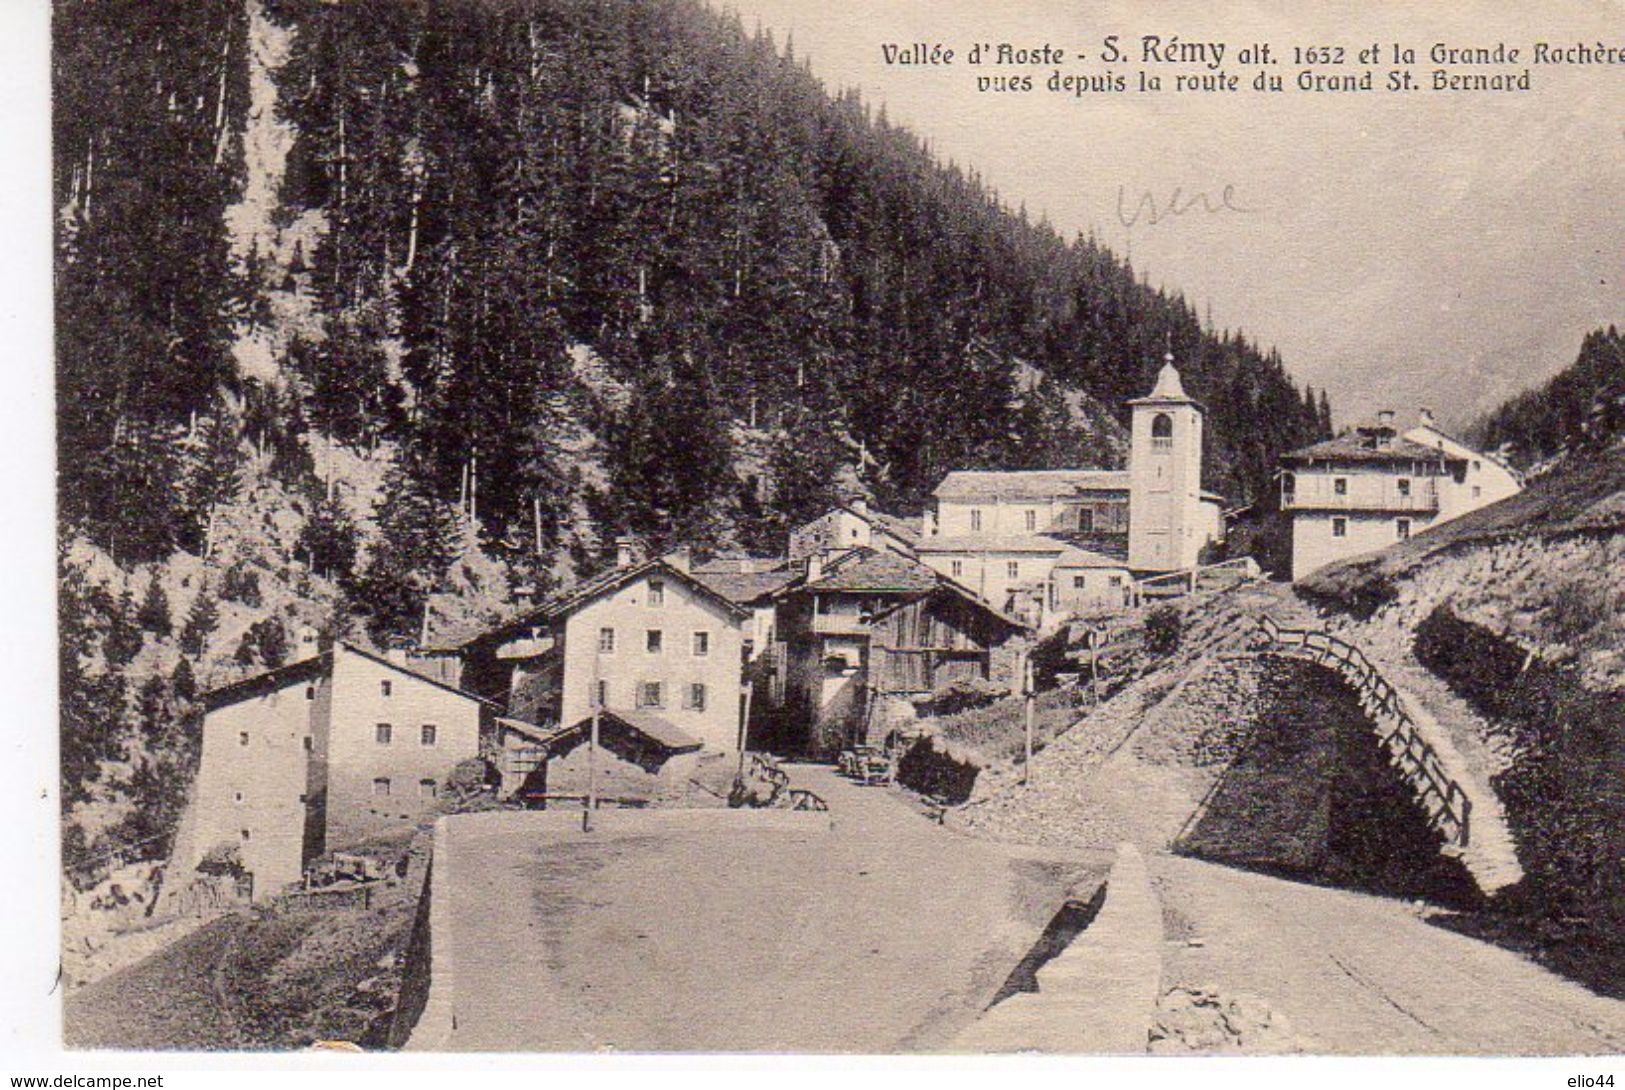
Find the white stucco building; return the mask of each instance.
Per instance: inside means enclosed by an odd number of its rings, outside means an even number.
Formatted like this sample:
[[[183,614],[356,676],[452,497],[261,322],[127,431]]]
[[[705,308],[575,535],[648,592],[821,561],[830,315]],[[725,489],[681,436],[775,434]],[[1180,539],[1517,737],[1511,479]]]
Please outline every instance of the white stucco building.
[[[1097,611],[1130,601],[1133,578],[1195,567],[1204,545],[1223,540],[1222,498],[1202,489],[1203,408],[1186,393],[1171,356],[1167,357],[1151,393],[1133,401],[1129,468],[950,472],[936,489],[916,551],[920,560],[1004,610],[1040,625],[1083,609]]]
[[[1522,486],[1516,474],[1497,458],[1471,449],[1439,429],[1425,409],[1418,425],[1402,434],[1397,431],[1392,410],[1380,413],[1376,423],[1282,456],[1281,508],[1292,520],[1292,579],[1298,580],[1336,560],[1383,548],[1517,493]]]

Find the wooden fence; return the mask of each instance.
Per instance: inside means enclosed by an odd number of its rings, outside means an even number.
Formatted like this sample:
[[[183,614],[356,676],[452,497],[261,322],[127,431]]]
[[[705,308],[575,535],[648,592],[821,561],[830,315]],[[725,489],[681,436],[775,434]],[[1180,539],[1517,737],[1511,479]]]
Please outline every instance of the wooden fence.
[[[371,907],[374,889],[383,883],[379,880],[298,890],[279,895],[274,904],[280,911],[321,911]]]
[[[1260,619],[1260,627],[1271,645],[1335,669],[1359,695],[1365,711],[1380,725],[1381,743],[1390,760],[1407,779],[1430,818],[1430,824],[1458,848],[1468,846],[1472,803],[1458,782],[1448,775],[1433,746],[1423,738],[1392,684],[1374,666],[1360,648],[1323,631],[1285,628],[1267,615]]]
[[[1200,580],[1205,576],[1213,576],[1222,573],[1235,573],[1243,583],[1260,577],[1261,569],[1252,557],[1242,557],[1192,568],[1176,571],[1137,580],[1132,584],[1131,596],[1135,605],[1141,604],[1146,597],[1173,597],[1198,592]]]

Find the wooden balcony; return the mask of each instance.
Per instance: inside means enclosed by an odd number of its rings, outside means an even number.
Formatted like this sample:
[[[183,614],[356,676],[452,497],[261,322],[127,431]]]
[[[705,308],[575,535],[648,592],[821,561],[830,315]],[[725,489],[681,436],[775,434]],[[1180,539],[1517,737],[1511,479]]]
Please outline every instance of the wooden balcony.
[[[1293,488],[1282,487],[1282,510],[1304,510],[1436,513],[1439,509],[1437,482],[1431,479],[1411,479],[1408,488],[1401,488],[1397,480],[1374,480],[1350,477],[1346,491],[1338,492],[1331,478],[1305,478],[1300,476]]]
[[[811,620],[811,630],[815,635],[857,635],[868,636],[871,626],[867,615],[839,613],[841,614],[814,614]]]

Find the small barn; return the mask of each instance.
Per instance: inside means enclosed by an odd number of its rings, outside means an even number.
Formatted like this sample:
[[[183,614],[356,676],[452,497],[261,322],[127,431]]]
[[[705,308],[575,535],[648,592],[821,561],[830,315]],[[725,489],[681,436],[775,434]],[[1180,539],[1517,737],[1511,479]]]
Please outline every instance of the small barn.
[[[530,805],[545,807],[550,800],[572,800],[589,792],[589,780],[595,781],[598,797],[636,805],[685,794],[688,783],[696,768],[703,742],[659,716],[637,711],[604,709],[599,715],[599,746],[589,756],[592,722],[590,715],[568,728],[548,730],[518,720],[502,719],[503,747],[500,759],[504,793]]]

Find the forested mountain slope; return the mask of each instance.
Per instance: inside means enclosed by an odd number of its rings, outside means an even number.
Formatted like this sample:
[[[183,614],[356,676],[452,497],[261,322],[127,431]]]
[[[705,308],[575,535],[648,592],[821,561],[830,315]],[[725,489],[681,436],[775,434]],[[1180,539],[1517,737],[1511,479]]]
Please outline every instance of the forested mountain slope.
[[[1034,222],[850,93],[828,94],[792,50],[692,0],[188,0],[56,0],[53,80],[61,518],[64,544],[64,738],[69,806],[129,797],[147,756],[183,767],[196,730],[192,690],[273,662],[303,623],[381,641],[418,635],[428,595],[457,590],[477,617],[518,581],[548,586],[601,566],[609,537],[631,529],[656,545],[779,550],[788,528],[855,488],[907,514],[951,468],[1114,464],[1122,457],[1122,400],[1146,391],[1166,350],[1209,410],[1209,486],[1238,500],[1265,496],[1277,453],[1327,432],[1326,399],[1295,388],[1278,357],[1235,335],[1205,331],[1186,302],[1150,288],[1105,247]],[[176,627],[205,593],[218,603],[234,569],[233,606],[183,646],[151,613],[143,652],[128,626],[152,582],[167,589]]]

